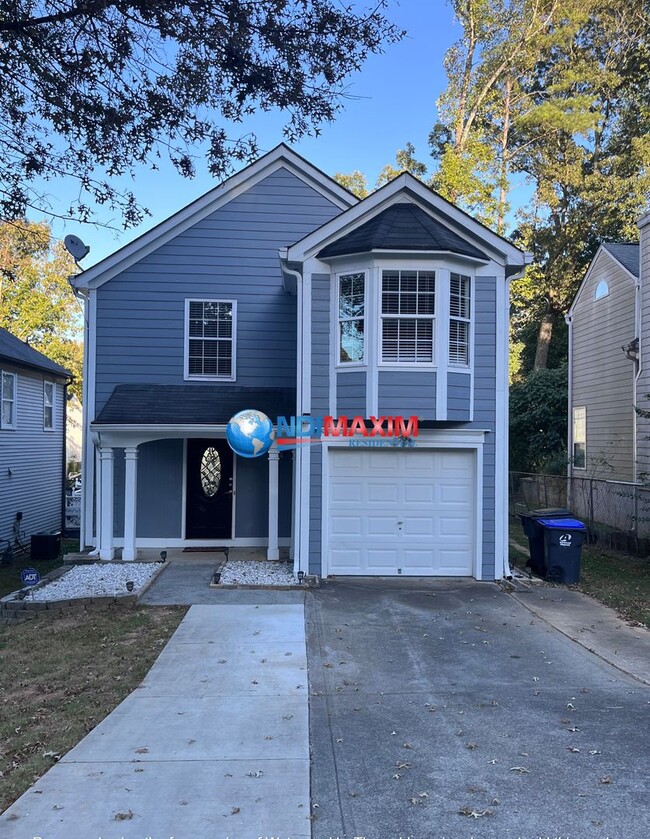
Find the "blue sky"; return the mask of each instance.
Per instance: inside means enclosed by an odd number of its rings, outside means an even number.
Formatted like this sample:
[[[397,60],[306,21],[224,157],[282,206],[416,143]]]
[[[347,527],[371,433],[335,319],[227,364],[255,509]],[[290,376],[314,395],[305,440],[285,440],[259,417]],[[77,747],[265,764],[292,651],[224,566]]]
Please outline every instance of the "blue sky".
[[[429,162],[427,137],[437,117],[435,104],[446,83],[443,62],[444,53],[461,34],[460,26],[454,21],[451,6],[442,0],[403,0],[391,3],[387,16],[409,33],[401,43],[389,47],[383,55],[373,56],[367,61],[362,70],[350,79],[350,97],[334,123],[323,126],[320,136],[307,138],[293,145],[294,149],[328,174],[361,170],[372,185],[383,166],[394,161],[396,151],[410,141],[415,145],[417,158]],[[194,180],[183,179],[168,163],[155,173],[140,166],[134,180],[123,181],[124,185],[133,189],[139,201],[153,212],[135,231],[108,230],[81,224],[54,222],[54,234],[61,237],[70,232],[80,236],[92,249],[83,263],[84,268],[89,267],[201,195],[216,184],[204,167],[198,167]],[[261,113],[245,125],[256,133],[261,151],[267,151],[283,140],[283,116],[278,113]],[[48,183],[48,192],[67,206],[72,196],[61,181]],[[120,227],[120,218],[100,207],[100,221]]]

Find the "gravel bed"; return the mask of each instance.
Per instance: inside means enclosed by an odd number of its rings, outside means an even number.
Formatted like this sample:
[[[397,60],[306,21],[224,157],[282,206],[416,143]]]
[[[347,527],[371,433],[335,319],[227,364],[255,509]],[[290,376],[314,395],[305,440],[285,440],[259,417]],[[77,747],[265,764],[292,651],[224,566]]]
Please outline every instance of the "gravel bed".
[[[134,582],[133,594],[146,584],[159,567],[158,563],[134,563],[116,564],[99,563],[74,567],[57,579],[31,592],[28,599],[36,601],[53,601],[79,598],[112,596],[118,594],[128,594],[126,582],[130,580]]]
[[[297,579],[293,574],[293,563],[287,562],[259,561],[242,561],[228,561],[222,571],[220,580],[221,584],[262,585],[297,585]]]

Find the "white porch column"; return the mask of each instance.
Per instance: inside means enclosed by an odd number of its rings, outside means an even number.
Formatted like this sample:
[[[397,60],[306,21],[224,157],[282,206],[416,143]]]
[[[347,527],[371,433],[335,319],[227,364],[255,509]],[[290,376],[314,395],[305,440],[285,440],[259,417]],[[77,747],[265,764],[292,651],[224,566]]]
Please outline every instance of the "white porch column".
[[[124,546],[122,556],[123,561],[133,561],[136,557],[136,518],[137,496],[137,466],[138,450],[137,446],[125,447],[125,483],[124,506]]]
[[[113,489],[114,467],[114,455],[113,448],[101,446],[100,451],[101,481],[101,507],[98,512],[101,519],[100,538],[100,560],[112,560],[114,556],[113,515]]]
[[[269,459],[269,493],[268,522],[268,541],[267,560],[279,560],[278,532],[279,486],[279,453],[276,445],[273,445],[269,451],[268,455]]]

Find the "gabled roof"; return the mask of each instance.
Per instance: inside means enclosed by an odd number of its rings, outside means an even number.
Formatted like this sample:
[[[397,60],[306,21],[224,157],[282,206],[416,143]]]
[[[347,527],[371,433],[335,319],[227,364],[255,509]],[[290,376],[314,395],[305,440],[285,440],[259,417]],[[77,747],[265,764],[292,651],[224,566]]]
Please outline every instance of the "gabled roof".
[[[640,246],[636,243],[614,243],[604,242],[603,247],[612,256],[630,273],[638,279],[640,275]]]
[[[486,254],[466,241],[413,203],[401,202],[390,206],[344,236],[330,243],[317,254],[318,258],[369,252],[375,250],[445,252],[450,252],[488,261]]]
[[[44,355],[4,329],[0,327],[0,362],[3,360],[10,361],[17,365],[46,372],[61,377],[71,378],[71,373],[61,366],[52,361]]]
[[[257,388],[192,383],[183,385],[126,384],[116,386],[93,425],[225,425],[235,413],[247,408],[252,408],[262,411],[275,423],[277,416],[292,416],[296,407],[296,390],[289,388]]]
[[[404,203],[414,204],[439,225],[438,232],[442,228],[462,239],[465,245],[481,252],[483,261],[493,259],[503,265],[524,267],[530,260],[526,254],[506,239],[488,228],[449,202],[409,173],[404,171],[399,176],[303,238],[281,254],[289,263],[300,262],[325,252],[328,247],[357,230],[393,205]]]
[[[278,169],[285,168],[323,195],[342,211],[359,202],[358,198],[332,178],[321,171],[284,144],[280,144],[262,157],[139,237],[93,266],[77,275],[70,281],[75,288],[96,288],[136,263],[171,239],[209,215]]]

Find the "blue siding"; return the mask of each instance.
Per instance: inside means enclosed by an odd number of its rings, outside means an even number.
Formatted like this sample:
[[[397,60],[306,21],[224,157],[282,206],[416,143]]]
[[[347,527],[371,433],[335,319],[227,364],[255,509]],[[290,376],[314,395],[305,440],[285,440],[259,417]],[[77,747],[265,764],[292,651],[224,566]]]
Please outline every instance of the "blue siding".
[[[422,419],[431,420],[436,420],[436,378],[437,374],[435,370],[411,370],[397,371],[380,369],[378,381],[378,403],[380,415],[416,415]]]
[[[484,474],[483,497],[483,575],[484,579],[494,578],[495,561],[495,443],[496,397],[496,278],[478,277],[476,281],[476,312],[474,362],[474,380],[475,384],[474,403],[474,421],[468,425],[491,430],[485,437],[483,466]]]
[[[101,410],[116,383],[183,384],[184,302],[187,297],[236,299],[238,303],[236,386],[296,386],[296,298],[284,292],[277,250],[296,241],[341,212],[337,207],[283,167],[153,252],[97,290],[97,327],[96,412]]]
[[[311,412],[313,416],[323,416],[329,414],[329,365],[330,343],[330,274],[315,274],[311,276],[312,286],[312,322],[311,326],[312,346],[312,399]]]
[[[32,533],[60,531],[63,488],[63,463],[64,441],[63,432],[64,386],[60,382],[55,383],[55,416],[54,431],[43,431],[44,411],[43,380],[54,381],[53,377],[46,376],[36,371],[28,371],[0,361],[0,370],[16,374],[16,429],[0,429],[0,540],[13,538],[17,512],[23,513],[20,525],[21,535],[28,540]]]
[[[365,370],[345,372],[337,371],[336,388],[336,416],[366,416],[366,379],[367,375]]]
[[[323,451],[321,446],[311,446],[310,476],[311,474],[310,494],[309,523],[309,573],[318,575],[322,574],[321,527],[322,505],[322,463]]]
[[[470,408],[471,378],[471,374],[449,372],[447,380],[447,420],[466,421],[470,419]]]
[[[267,457],[249,459],[236,457],[235,471],[236,477],[235,538],[268,538],[268,497],[269,463]],[[290,537],[291,525],[291,477],[292,467],[291,452],[280,454],[279,465],[279,537]]]
[[[137,487],[137,519],[136,536],[142,538],[182,538],[182,519],[183,469],[184,446],[182,440],[167,439],[143,444],[139,447]]]

